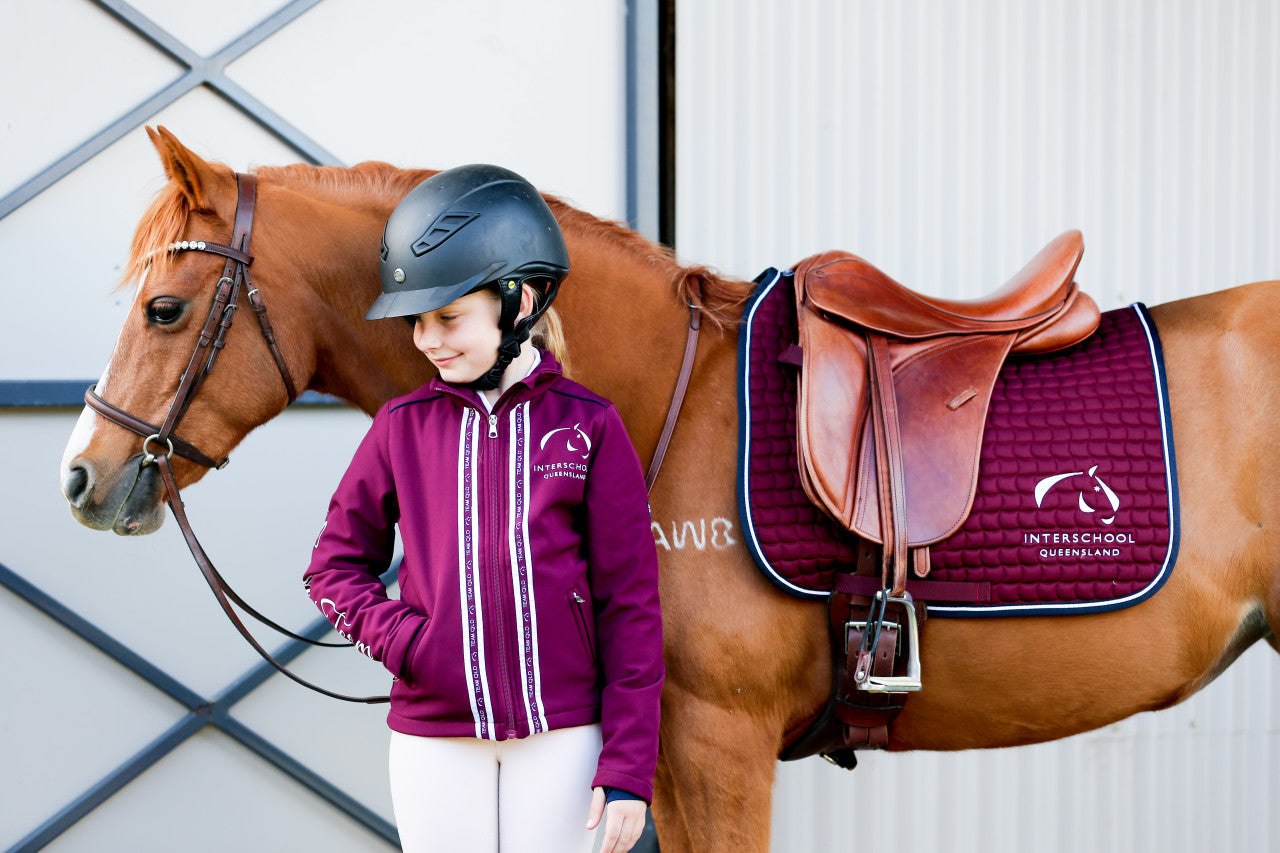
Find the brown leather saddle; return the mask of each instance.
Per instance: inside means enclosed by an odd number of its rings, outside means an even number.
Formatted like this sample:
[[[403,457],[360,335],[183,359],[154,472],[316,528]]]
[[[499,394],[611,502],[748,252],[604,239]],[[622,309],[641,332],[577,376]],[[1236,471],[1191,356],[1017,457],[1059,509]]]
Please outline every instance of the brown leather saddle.
[[[829,252],[809,258],[795,268],[799,340],[803,353],[797,418],[799,465],[808,497],[852,533],[883,546],[886,586],[901,594],[909,561],[920,578],[928,574],[927,546],[950,536],[962,525],[972,507],[986,414],[997,375],[1008,354],[1050,353],[1083,341],[1097,328],[1100,314],[1097,306],[1072,280],[1083,251],[1082,234],[1071,230],[1056,238],[1000,290],[984,300],[965,302],[936,299],[910,291],[861,258],[844,252]]]
[[[952,535],[965,522],[973,503],[986,416],[998,373],[1008,356],[1055,352],[1083,341],[1097,329],[1101,313],[1093,299],[1080,291],[1073,278],[1083,252],[1082,235],[1073,229],[1054,239],[1002,288],[982,301],[956,301],[931,298],[907,289],[859,257],[838,250],[810,257],[794,268],[801,364],[797,418],[798,467],[807,497],[858,538],[858,564],[838,580],[827,605],[833,658],[833,687],[830,702],[817,717],[788,734],[783,759],[819,754],[846,768],[856,764],[853,749],[887,746],[889,726],[908,693],[922,689],[918,626],[926,611],[909,591],[909,572],[922,579],[929,571],[928,547]]]

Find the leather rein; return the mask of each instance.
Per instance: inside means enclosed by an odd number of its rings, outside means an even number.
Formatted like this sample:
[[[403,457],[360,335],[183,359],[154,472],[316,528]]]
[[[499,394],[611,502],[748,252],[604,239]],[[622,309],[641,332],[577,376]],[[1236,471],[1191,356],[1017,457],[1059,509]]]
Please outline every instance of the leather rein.
[[[84,393],[85,404],[111,422],[142,437],[143,466],[156,464],[169,498],[169,504],[193,558],[224,613],[251,647],[273,668],[300,685],[334,699],[365,704],[389,703],[389,696],[354,697],[334,692],[301,678],[275,659],[251,634],[232,606],[232,602],[263,624],[292,639],[319,647],[349,647],[353,644],[323,642],[294,633],[262,615],[233,590],[218,571],[200,543],[190,523],[169,460],[173,453],[207,468],[219,470],[228,465],[229,457],[215,460],[175,433],[178,426],[216,363],[234,319],[242,288],[255,312],[261,330],[284,385],[289,405],[297,399],[297,391],[281,352],[260,293],[252,283],[250,244],[257,190],[256,175],[237,173],[238,198],[230,246],[206,241],[178,241],[165,248],[169,252],[198,251],[220,255],[226,259],[210,311],[162,424],[158,427],[107,402],[92,384]],[[681,408],[693,366],[700,326],[700,308],[691,300],[689,329],[681,368],[658,445],[645,478],[650,490],[657,476]]]
[[[91,386],[85,391],[85,403],[101,416],[142,437],[143,466],[156,464],[169,498],[169,505],[197,565],[225,614],[244,638],[268,664],[292,680],[331,698],[374,705],[389,701],[389,697],[354,697],[332,692],[301,678],[275,659],[250,633],[232,606],[232,602],[266,626],[290,638],[316,646],[345,647],[352,644],[322,642],[296,634],[257,612],[227,584],[201,545],[189,521],[170,462],[173,453],[210,469],[223,469],[230,459],[215,460],[175,433],[179,424],[217,362],[237,311],[242,290],[256,314],[260,328],[284,385],[289,404],[297,398],[297,392],[274,334],[261,294],[252,282],[250,244],[256,198],[256,176],[237,173],[238,196],[231,245],[202,241],[182,241],[168,245],[166,252],[199,251],[223,256],[226,260],[209,313],[162,424],[158,427],[109,403]]]

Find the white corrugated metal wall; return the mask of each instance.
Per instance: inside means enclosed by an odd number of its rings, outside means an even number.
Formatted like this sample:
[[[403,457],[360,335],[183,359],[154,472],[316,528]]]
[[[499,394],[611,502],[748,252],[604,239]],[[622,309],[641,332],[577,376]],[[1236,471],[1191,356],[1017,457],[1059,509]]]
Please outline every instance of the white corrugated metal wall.
[[[895,0],[691,0],[678,5],[678,248],[681,255],[748,279],[767,266],[785,267],[816,251],[840,247],[862,255],[902,282],[935,294],[972,298],[1001,284],[1054,235],[1068,228],[1082,228],[1088,246],[1078,277],[1107,309],[1136,300],[1152,303],[1280,276],[1280,172],[1274,160],[1280,120],[1280,6],[1263,0],[1206,3],[1147,0]],[[1273,650],[1253,648],[1215,683],[1181,707],[1133,719],[1059,743],[986,753],[868,755],[851,775],[816,760],[780,766],[774,810],[774,850],[792,852],[889,848],[900,852],[1280,850],[1280,679]]]

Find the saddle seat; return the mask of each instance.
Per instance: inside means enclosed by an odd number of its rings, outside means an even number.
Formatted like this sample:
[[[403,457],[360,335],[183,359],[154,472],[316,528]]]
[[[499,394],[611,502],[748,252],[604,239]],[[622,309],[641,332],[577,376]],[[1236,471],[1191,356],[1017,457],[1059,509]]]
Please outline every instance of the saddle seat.
[[[1047,353],[1071,346],[1090,336],[1099,324],[1099,308],[1073,281],[1083,250],[1082,234],[1070,230],[1052,241],[1001,289],[982,301],[956,301],[928,297],[909,290],[861,258],[844,252],[829,252],[810,257],[795,267],[799,344],[802,352],[797,418],[798,463],[805,491],[812,501],[854,534],[883,546],[883,578],[898,596],[905,587],[909,548],[917,576],[928,574],[927,546],[953,534],[969,515],[976,487],[978,464],[988,405],[999,370],[1009,354]]]
[[[1092,332],[1062,321],[1071,320],[1090,324],[1090,312],[1079,312],[1064,318],[1059,309],[1070,300],[1076,285],[1073,278],[1083,253],[1082,233],[1073,229],[1054,239],[1000,289],[980,300],[949,300],[918,293],[902,285],[862,259],[839,251],[818,255],[809,284],[809,297],[817,308],[848,321],[896,338],[919,339],[945,334],[982,334],[1034,330],[1043,334],[1021,334],[1012,351],[1025,353],[1054,351],[1082,339]]]

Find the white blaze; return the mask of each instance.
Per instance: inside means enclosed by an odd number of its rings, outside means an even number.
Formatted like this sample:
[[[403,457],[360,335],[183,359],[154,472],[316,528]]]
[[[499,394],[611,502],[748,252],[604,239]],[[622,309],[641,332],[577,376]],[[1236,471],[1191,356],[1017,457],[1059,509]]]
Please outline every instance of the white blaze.
[[[60,471],[64,476],[73,461],[85,451],[91,441],[100,418],[93,410],[86,405],[82,411],[64,450]],[[106,390],[111,361],[110,358],[97,383],[97,393],[104,396]],[[146,278],[148,268],[144,268],[135,290],[133,306],[139,301]],[[124,329],[122,323],[121,332],[112,351],[112,357],[119,346]]]

